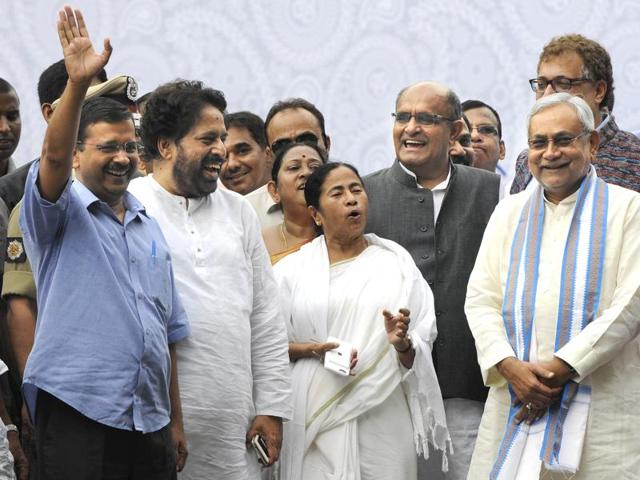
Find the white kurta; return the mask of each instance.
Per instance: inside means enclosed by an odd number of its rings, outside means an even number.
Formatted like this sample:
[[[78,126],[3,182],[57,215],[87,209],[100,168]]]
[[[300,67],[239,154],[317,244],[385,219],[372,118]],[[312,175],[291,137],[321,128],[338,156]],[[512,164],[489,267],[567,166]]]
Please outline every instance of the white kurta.
[[[160,224],[171,251],[177,288],[190,320],[192,332],[189,338],[177,344],[178,367],[185,431],[189,447],[189,455],[186,466],[180,478],[196,480],[218,478],[234,480],[259,478],[259,466],[254,452],[245,448],[245,435],[255,415],[270,415],[287,418],[291,416],[290,385],[286,331],[279,307],[278,293],[269,258],[261,238],[259,223],[250,205],[237,193],[219,190],[202,199],[188,199],[170,194],[149,176],[131,181],[129,189],[145,206],[147,210]]]
[[[399,478],[409,480],[417,476],[416,453],[436,438],[442,450],[448,437],[441,396],[431,358],[431,346],[436,334],[432,294],[408,253],[397,244],[368,235],[369,247],[350,262],[329,266],[323,236],[277,263],[275,270],[282,287],[283,305],[288,323],[290,342],[324,342],[329,335],[353,344],[360,354],[354,377],[341,377],[327,370],[315,359],[300,359],[293,364],[294,420],[286,425],[281,464],[283,480],[365,480]],[[394,312],[403,307],[410,308],[412,321],[410,327],[416,354],[413,369],[407,370],[401,365],[386,336],[382,309]]]
[[[591,383],[593,389],[584,447],[579,470],[573,479],[636,478],[640,468],[640,411],[636,406],[640,396],[640,341],[637,337],[640,327],[640,194],[609,184],[607,232],[604,269],[600,302],[596,318],[580,333],[554,354],[573,366],[579,374],[575,381]],[[515,355],[507,339],[501,313],[512,241],[519,216],[530,193],[527,191],[507,198],[498,205],[487,226],[474,268],[469,281],[465,310],[476,344],[483,377],[490,390],[479,432],[468,479],[487,479],[495,459],[505,430],[510,401],[507,384],[494,367],[501,359]],[[538,288],[535,305],[535,327],[539,361],[547,361],[553,358],[563,253],[577,193],[555,205],[545,200],[545,217],[541,248]],[[566,477],[543,471],[541,479],[562,479]]]

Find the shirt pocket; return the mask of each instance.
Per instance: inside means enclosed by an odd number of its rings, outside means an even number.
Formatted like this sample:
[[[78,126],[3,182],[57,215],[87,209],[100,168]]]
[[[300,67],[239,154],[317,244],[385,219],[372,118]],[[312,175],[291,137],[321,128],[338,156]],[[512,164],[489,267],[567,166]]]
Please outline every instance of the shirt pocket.
[[[152,246],[152,253],[149,260],[148,273],[149,271],[149,295],[151,300],[165,322],[170,318],[172,301],[172,276],[171,261],[169,253],[160,247],[154,254]]]

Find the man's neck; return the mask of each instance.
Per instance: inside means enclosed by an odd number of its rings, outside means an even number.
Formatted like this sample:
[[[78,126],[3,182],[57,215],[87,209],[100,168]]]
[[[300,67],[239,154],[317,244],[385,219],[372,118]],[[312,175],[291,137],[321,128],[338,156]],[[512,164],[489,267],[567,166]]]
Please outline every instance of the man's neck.
[[[8,169],[11,161],[11,157],[6,157],[8,158],[1,159],[0,162],[0,176],[4,176],[8,173]]]
[[[448,158],[444,162],[440,162],[436,165],[432,164],[428,165],[422,165],[418,168],[410,167],[404,164],[402,164],[405,168],[413,173],[416,177],[416,182],[424,188],[432,189],[446,180],[449,174],[450,168],[450,164]]]

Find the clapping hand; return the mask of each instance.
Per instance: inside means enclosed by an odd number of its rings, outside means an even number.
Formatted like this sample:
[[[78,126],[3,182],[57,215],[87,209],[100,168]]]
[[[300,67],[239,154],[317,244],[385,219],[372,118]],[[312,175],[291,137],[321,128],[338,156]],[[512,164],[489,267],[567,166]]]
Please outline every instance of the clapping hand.
[[[64,9],[60,11],[57,26],[60,42],[63,50],[65,65],[71,82],[89,84],[94,77],[102,70],[107,63],[112,53],[112,48],[108,38],[104,40],[104,50],[99,55],[94,49],[89,36],[84,19],[80,10],[74,10],[66,4]]]

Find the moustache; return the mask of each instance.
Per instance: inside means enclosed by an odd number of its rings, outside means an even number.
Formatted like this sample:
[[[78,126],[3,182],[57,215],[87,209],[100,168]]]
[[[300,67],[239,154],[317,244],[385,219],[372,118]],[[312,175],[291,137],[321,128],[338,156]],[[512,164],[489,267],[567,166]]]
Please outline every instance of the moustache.
[[[211,153],[207,155],[201,160],[201,165],[203,166],[211,164],[217,164],[219,165],[225,162],[226,160],[225,158],[221,156],[216,154]]]

